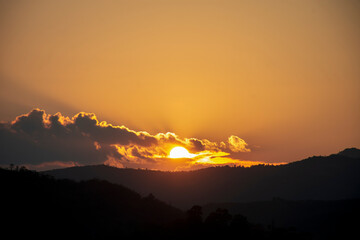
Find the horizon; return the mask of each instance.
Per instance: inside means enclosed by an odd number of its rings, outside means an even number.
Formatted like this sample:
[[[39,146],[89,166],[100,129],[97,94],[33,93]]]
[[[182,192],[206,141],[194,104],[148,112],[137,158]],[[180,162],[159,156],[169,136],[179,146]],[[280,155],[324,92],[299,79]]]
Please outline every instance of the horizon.
[[[174,133],[169,132],[152,135],[144,131],[135,131],[122,126],[113,125],[104,121],[99,121],[94,113],[80,112],[72,117],[64,116],[60,113],[48,114],[43,110],[37,108],[28,113],[17,116],[13,121],[5,122],[0,122],[1,135],[5,137],[2,141],[1,157],[3,166],[11,164],[20,165],[32,170],[43,171],[78,166],[105,165],[120,168],[145,169],[171,172],[196,170],[214,166],[234,166],[249,167],[259,165],[282,165],[301,160],[299,159],[291,161],[274,163],[246,160],[246,154],[251,154],[251,150],[243,139],[233,135],[226,140],[219,142],[212,142],[206,139],[186,138],[181,138]],[[13,152],[17,148],[22,148],[21,152]],[[176,148],[181,152],[173,153]],[[351,149],[355,147],[350,147],[341,150]],[[69,146],[68,141],[74,142]]]
[[[317,157],[328,157],[333,155],[337,155],[342,152],[346,150],[351,150],[355,149],[356,150],[360,150],[360,149],[352,147],[348,147],[350,148],[346,148],[339,152],[330,154],[331,155],[315,155],[299,160],[297,160],[280,164],[265,163],[261,163],[250,165],[214,165],[208,166],[201,168],[185,170],[178,170],[180,171],[175,170],[171,171],[172,170],[164,170],[150,169],[144,168],[118,167],[113,165],[103,164],[86,165],[80,166],[80,165],[61,168],[45,169],[40,171],[48,171],[76,167],[89,167],[104,166],[112,168],[124,169],[143,170],[150,171],[171,172],[181,172],[196,171],[205,169],[210,168],[226,167],[235,168],[250,168],[260,166],[274,166],[287,165],[293,163],[300,162],[307,159]]]
[[[40,170],[46,172],[46,171],[59,170],[68,168],[79,167],[92,167],[103,166],[112,168],[123,169],[140,170],[149,171],[170,172],[183,172],[196,171],[203,170],[209,168],[220,168],[224,167],[235,168],[249,168],[261,166],[274,166],[287,165],[293,163],[300,162],[311,158],[322,157],[327,157],[335,155],[337,155],[342,152],[346,150],[360,150],[360,149],[352,147],[348,147],[350,148],[346,148],[339,152],[328,155],[316,155],[310,156],[304,159],[298,160],[293,161],[280,164],[265,163],[261,163],[250,165],[213,165],[200,168],[185,170],[162,170],[143,168],[120,167],[119,167],[112,165],[106,164],[82,165],[84,166],[79,165],[62,168],[57,168]]]
[[[60,113],[48,114],[43,110],[35,108],[31,112],[17,116],[12,122],[0,121],[0,135],[5,136],[2,142],[1,160],[3,160],[0,166],[5,167],[11,165],[21,167],[25,167],[30,170],[45,171],[73,167],[96,166],[108,166],[117,168],[151,170],[156,171],[173,172],[192,171],[212,167],[249,167],[263,165],[276,166],[301,161],[308,158],[320,156],[329,156],[353,149],[359,150],[355,147],[349,147],[327,155],[312,155],[305,158],[291,161],[274,163],[244,160],[239,154],[250,154],[251,150],[243,139],[233,135],[223,142],[212,142],[206,139],[186,138],[181,138],[174,133],[169,132],[152,135],[144,131],[134,131],[123,126],[115,126],[104,121],[99,121],[94,113],[80,112],[72,117],[64,116]],[[19,148],[25,150],[14,154],[13,148]],[[72,143],[69,148],[67,141],[73,141],[75,138],[75,148]],[[60,154],[59,149],[66,152]],[[73,153],[80,157],[74,158]],[[51,160],[55,157],[60,160]],[[42,155],[39,159],[39,153]]]

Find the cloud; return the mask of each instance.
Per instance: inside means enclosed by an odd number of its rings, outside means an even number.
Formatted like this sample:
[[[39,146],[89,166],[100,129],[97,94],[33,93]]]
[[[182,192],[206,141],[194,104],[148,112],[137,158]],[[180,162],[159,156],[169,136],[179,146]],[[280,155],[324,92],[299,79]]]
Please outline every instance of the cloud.
[[[59,113],[55,115],[47,115],[44,110],[35,109],[27,114],[19,116],[11,123],[0,123],[0,155],[2,164],[7,164],[11,163],[19,165],[24,164],[39,165],[48,162],[60,162],[67,163],[71,162],[81,164],[96,164],[101,162],[109,156],[122,157],[115,151],[108,147],[97,149],[92,138],[77,126],[75,120],[64,117]]]
[[[181,138],[174,133],[160,133],[152,135],[144,131],[133,131],[124,126],[115,126],[106,122],[100,122],[94,113],[81,112],[72,117],[64,116],[60,113],[48,114],[42,109],[33,109],[31,112],[18,116],[13,122],[0,122],[0,153],[1,165],[11,164],[24,165],[37,169],[94,164],[107,164],[119,167],[130,167],[169,170],[196,168],[200,166],[231,164],[240,165],[242,160],[229,158],[230,153],[249,152],[248,144],[242,139],[236,136],[230,136],[226,142],[213,142],[206,139],[188,138]],[[175,159],[169,158],[169,151],[176,146],[183,146],[192,153],[193,158]]]
[[[248,144],[242,139],[236,136],[233,135],[228,138],[229,149],[234,152],[250,152],[251,150],[247,148]]]

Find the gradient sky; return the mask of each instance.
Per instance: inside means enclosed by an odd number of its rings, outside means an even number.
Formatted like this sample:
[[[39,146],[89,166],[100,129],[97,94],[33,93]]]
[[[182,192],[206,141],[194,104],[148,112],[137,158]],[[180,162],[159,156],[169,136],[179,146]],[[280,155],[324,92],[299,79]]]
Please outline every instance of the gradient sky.
[[[9,121],[36,108],[44,109],[48,113],[53,114],[57,112],[70,117],[82,111],[95,113],[98,120],[117,125],[123,125],[135,131],[145,131],[153,136],[159,133],[173,132],[182,139],[197,138],[220,143],[233,135],[245,140],[250,151],[238,156],[243,160],[254,160],[271,163],[296,161],[309,156],[335,153],[347,147],[360,147],[360,2],[344,0],[334,1],[225,1],[200,0],[144,1],[0,1],[0,120]]]

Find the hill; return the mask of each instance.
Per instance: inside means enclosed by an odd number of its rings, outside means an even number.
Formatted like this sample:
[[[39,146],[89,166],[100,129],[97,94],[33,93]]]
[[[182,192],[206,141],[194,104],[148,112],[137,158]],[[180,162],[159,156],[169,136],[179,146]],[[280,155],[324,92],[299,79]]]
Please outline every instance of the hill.
[[[341,239],[346,236],[350,237],[355,233],[360,222],[358,218],[360,211],[360,199],[329,201],[312,200],[300,201],[290,201],[282,199],[275,199],[268,201],[241,203],[216,203],[203,206],[204,215],[207,215],[219,208],[224,209],[228,209],[229,213],[233,215],[241,215],[246,216],[249,222],[260,224],[264,226],[269,226],[269,228],[294,229],[300,232],[307,233],[311,233],[313,239],[335,239],[334,237]]]
[[[77,183],[69,180],[57,180],[45,175],[23,169],[16,171],[0,169],[0,177],[2,216],[3,221],[1,230],[8,232],[13,238],[32,237],[43,239],[65,239],[69,238],[92,239],[122,238],[144,233],[148,235],[153,233],[158,235],[162,228],[174,221],[184,217],[183,212],[156,199],[152,195],[144,197],[124,187],[101,180],[91,180]]]
[[[350,149],[328,156],[317,156],[280,166],[261,165],[248,168],[240,167],[215,167],[187,172],[168,172],[134,169],[121,169],[102,165],[94,166],[75,167],[48,171],[45,173],[60,179],[87,180],[95,178],[102,179],[128,187],[145,196],[151,193],[157,197],[175,206],[187,209],[196,204],[202,205],[214,202],[238,202],[267,201],[276,198],[280,198],[292,200],[334,200],[360,198],[360,158],[357,157],[358,149]]]
[[[0,169],[1,204],[2,208],[1,216],[3,220],[1,227],[3,234],[15,239],[25,239],[29,238],[44,239],[172,239],[208,239],[212,238],[225,239],[234,239],[234,237],[244,239],[307,239],[311,235],[288,229],[267,229],[263,226],[249,223],[243,215],[230,215],[226,209],[217,209],[204,218],[201,206],[194,206],[185,213],[156,199],[151,195],[144,198],[138,194],[124,187],[101,180],[95,180],[83,181],[78,183],[70,180],[57,180],[51,177],[21,168],[11,170]]]

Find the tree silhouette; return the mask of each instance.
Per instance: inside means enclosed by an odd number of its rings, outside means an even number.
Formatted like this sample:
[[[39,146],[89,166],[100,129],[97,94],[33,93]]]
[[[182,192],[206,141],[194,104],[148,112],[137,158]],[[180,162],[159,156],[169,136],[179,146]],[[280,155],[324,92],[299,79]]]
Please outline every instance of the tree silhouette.
[[[230,223],[230,229],[233,231],[237,231],[244,235],[248,235],[251,226],[249,222],[248,222],[246,217],[240,214],[235,214],[237,215],[234,215],[231,222]]]
[[[205,224],[211,227],[219,228],[223,229],[227,227],[229,223],[229,222],[232,218],[233,217],[229,214],[227,209],[218,208],[215,212],[210,213],[208,217],[205,220]]]
[[[202,207],[198,205],[194,205],[193,207],[189,209],[186,213],[187,213],[187,222],[191,225],[197,225],[202,223]]]

